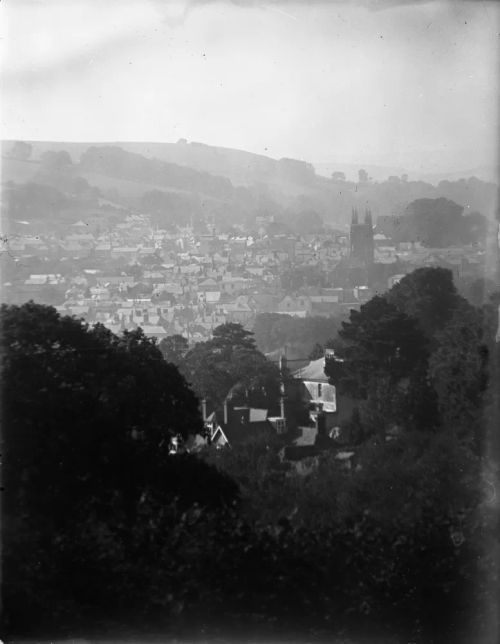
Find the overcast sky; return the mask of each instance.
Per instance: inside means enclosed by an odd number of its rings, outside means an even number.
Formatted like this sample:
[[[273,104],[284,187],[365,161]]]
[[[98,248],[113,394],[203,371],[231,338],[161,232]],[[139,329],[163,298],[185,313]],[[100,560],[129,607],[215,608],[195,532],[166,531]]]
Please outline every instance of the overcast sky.
[[[165,0],[5,0],[0,4],[2,31],[2,139],[93,141],[175,141],[182,137],[215,145],[240,148],[278,158],[285,156],[316,162],[335,161],[400,165],[420,171],[457,170],[494,164],[498,141],[500,6],[499,2],[420,2],[373,0],[364,2],[252,0],[194,0],[188,3]]]

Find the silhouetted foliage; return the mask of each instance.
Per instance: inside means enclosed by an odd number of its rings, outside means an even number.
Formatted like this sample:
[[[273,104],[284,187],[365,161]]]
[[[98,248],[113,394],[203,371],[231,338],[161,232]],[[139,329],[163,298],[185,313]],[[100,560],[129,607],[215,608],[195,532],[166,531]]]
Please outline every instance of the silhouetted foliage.
[[[165,360],[174,364],[177,365],[181,362],[188,350],[189,346],[187,339],[178,334],[175,334],[162,339],[159,343],[159,348]]]
[[[397,242],[419,242],[426,247],[439,248],[475,243],[485,243],[488,232],[488,218],[476,211],[464,215],[464,206],[444,197],[436,198],[420,198],[413,201],[407,206],[403,215],[385,218],[382,227]]]
[[[359,312],[353,311],[340,332],[336,359],[327,359],[326,372],[339,391],[359,399],[360,420],[366,434],[384,432],[392,426],[426,429],[451,428],[466,440],[481,443],[483,396],[488,384],[488,357],[497,322],[492,308],[475,309],[457,294],[449,270],[438,268],[423,268],[408,275],[383,296],[377,296],[361,307]]]
[[[434,333],[438,330],[442,329],[451,318],[456,308],[463,299],[458,294],[454,284],[451,270],[439,267],[433,268],[420,268],[405,276],[401,281],[394,285],[387,294],[387,299],[401,311],[418,321],[420,328],[431,343]]]
[[[437,335],[437,348],[430,357],[429,366],[429,377],[438,399],[439,410],[444,426],[462,439],[470,442],[478,454],[483,453],[485,448],[485,408],[488,401],[486,397],[491,371],[490,357],[495,353],[494,338],[498,322],[492,311],[486,307],[478,310],[465,302],[457,309],[449,323]]]
[[[65,150],[53,151],[55,150],[46,150],[42,156],[42,168],[44,171],[57,172],[68,170],[72,165],[72,161],[69,153]]]
[[[49,611],[52,600],[60,602],[95,603],[108,596],[114,583],[118,598],[122,590],[117,557],[127,557],[129,542],[137,537],[136,532],[146,498],[156,505],[174,501],[182,509],[196,502],[213,507],[236,498],[236,485],[199,460],[185,455],[180,461],[169,456],[170,437],[203,431],[197,401],[174,365],[164,361],[158,348],[138,330],[117,337],[100,325],[91,328],[74,318],[59,316],[54,308],[29,303],[22,306],[1,306],[2,412],[5,463],[3,467],[4,503],[4,602],[13,620],[22,603],[27,611]]]
[[[88,636],[89,625],[115,618],[128,625],[147,623],[167,637],[219,636],[319,639],[378,637],[383,641],[466,643],[487,637],[497,615],[498,538],[494,492],[498,478],[483,448],[486,427],[491,444],[499,429],[490,420],[498,417],[499,346],[493,340],[498,321],[495,308],[475,309],[457,297],[445,274],[436,273],[438,286],[432,289],[432,272],[414,276],[392,297],[376,297],[351,316],[335,343],[338,369],[351,376],[365,404],[358,419],[361,439],[349,469],[333,449],[313,458],[309,474],[299,475],[293,463],[281,460],[279,439],[264,438],[219,451],[208,449],[202,454],[207,464],[190,455],[169,456],[167,440],[171,433],[187,433],[201,426],[194,397],[173,365],[165,362],[157,346],[137,331],[117,338],[100,326],[90,329],[72,318],[62,318],[48,306],[3,307],[2,372],[6,453],[4,543],[4,598],[11,630],[45,625],[52,636],[57,628]],[[191,367],[199,370],[204,388],[216,383],[220,394],[228,384],[225,372],[245,386],[261,381],[264,363],[251,334],[236,324],[218,327],[212,341],[194,346]],[[430,427],[408,410],[427,407],[429,387],[436,397],[436,432],[411,431]],[[399,430],[387,437],[362,432],[391,421]],[[431,307],[443,301],[434,316]]]
[[[290,293],[293,293],[305,287],[310,287],[314,286],[327,287],[327,279],[325,273],[317,266],[296,266],[285,271],[281,275],[281,285],[284,290]]]
[[[257,345],[261,351],[268,352],[276,351],[286,346],[295,347],[301,358],[306,357],[312,350],[316,343],[325,344],[334,337],[340,326],[340,320],[335,317],[312,316],[304,318],[293,317],[287,314],[273,313],[260,313],[256,317],[253,329]]]
[[[253,334],[237,323],[226,323],[214,329],[213,338],[205,342],[199,342],[187,352],[179,366],[182,373],[191,384],[199,397],[207,399],[212,407],[220,408],[229,393],[240,403],[248,403],[255,406],[269,409],[276,406],[279,398],[279,370],[277,365],[269,361],[255,346]]]

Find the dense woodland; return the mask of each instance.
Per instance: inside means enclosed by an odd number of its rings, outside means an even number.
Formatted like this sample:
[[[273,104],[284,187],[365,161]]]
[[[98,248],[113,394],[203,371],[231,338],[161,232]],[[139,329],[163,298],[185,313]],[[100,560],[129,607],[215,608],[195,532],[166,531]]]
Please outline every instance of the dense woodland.
[[[371,300],[330,334],[336,357],[326,360],[326,372],[339,390],[358,401],[349,426],[358,465],[345,470],[326,448],[313,471],[304,477],[278,455],[284,439],[252,440],[239,447],[169,456],[169,437],[203,433],[198,396],[213,397],[219,404],[228,394],[261,397],[271,406],[276,402],[277,369],[256,347],[254,336],[235,324],[217,328],[213,339],[190,348],[175,335],[158,345],[137,330],[118,337],[99,325],[92,327],[43,305],[1,306],[1,359],[4,469],[3,532],[3,600],[5,633],[21,635],[76,636],[161,633],[165,636],[287,637],[323,641],[367,636],[393,642],[490,642],[497,617],[498,532],[499,381],[498,300],[475,307],[457,293],[448,270],[423,269],[413,272],[386,293]]]

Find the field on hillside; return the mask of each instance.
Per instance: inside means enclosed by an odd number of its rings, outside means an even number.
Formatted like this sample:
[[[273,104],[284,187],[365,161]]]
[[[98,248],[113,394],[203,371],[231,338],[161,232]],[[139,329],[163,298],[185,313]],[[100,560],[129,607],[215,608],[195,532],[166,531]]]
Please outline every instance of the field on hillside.
[[[95,186],[105,194],[112,194],[115,190],[120,197],[119,201],[125,201],[128,205],[138,207],[142,196],[146,191],[159,190],[166,193],[173,193],[187,195],[193,194],[188,190],[184,190],[171,187],[159,186],[153,183],[148,183],[110,177],[99,173],[87,172],[79,173],[75,175],[85,178],[91,186]],[[40,162],[32,160],[24,161],[2,156],[1,165],[1,182],[26,183],[30,182],[45,183],[43,178],[37,176],[40,169]],[[200,199],[206,203],[216,203],[221,201],[213,197],[200,194]],[[81,144],[82,148],[87,145]]]
[[[24,183],[34,181],[34,177],[38,172],[41,164],[37,161],[24,161],[13,159],[6,157],[2,157],[1,161],[0,172],[2,182],[12,181],[16,183]]]
[[[78,174],[87,180],[91,186],[97,187],[105,195],[112,196],[116,201],[121,202],[125,201],[129,206],[139,207],[142,195],[147,192],[157,190],[166,193],[172,193],[190,196],[192,192],[180,189],[141,182],[111,177],[97,173],[89,172],[84,172]],[[213,197],[202,194],[200,194],[200,199],[206,203],[211,202],[215,203],[221,201]],[[117,196],[113,195],[115,190],[118,194]]]

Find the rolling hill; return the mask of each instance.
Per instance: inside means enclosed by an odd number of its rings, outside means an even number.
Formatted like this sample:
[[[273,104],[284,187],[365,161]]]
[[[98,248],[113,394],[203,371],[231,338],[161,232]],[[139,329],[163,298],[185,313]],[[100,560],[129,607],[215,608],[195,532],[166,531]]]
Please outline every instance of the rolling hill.
[[[285,222],[289,214],[307,216],[312,212],[318,213],[324,221],[336,227],[348,225],[352,208],[371,208],[375,221],[378,215],[401,214],[408,203],[416,199],[445,197],[463,206],[468,212],[477,211],[491,218],[498,212],[498,186],[473,178],[439,182],[437,186],[429,182],[400,179],[397,175],[388,180],[359,183],[352,181],[336,181],[316,173],[313,165],[292,159],[276,159],[243,151],[207,145],[182,140],[177,143],[122,142],[115,144],[63,142],[27,142],[30,153],[26,159],[14,158],[10,154],[14,141],[2,142],[2,181],[18,183],[33,182],[52,186],[70,194],[75,180],[83,180],[100,191],[100,195],[130,208],[145,208],[154,204],[156,214],[174,209],[185,218],[188,212],[196,218],[213,218],[226,226],[254,221],[256,216],[273,216]],[[57,151],[63,160],[63,167],[55,167],[46,161],[48,156],[57,157]]]

